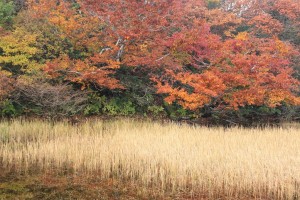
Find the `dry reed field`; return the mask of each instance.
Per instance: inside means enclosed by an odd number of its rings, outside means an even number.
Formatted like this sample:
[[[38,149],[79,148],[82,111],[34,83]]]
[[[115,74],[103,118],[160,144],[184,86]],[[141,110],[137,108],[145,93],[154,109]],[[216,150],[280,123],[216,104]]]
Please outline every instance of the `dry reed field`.
[[[96,120],[86,122],[77,126],[72,126],[62,122],[53,124],[40,121],[27,122],[17,121],[0,123],[0,166],[7,171],[19,171],[25,173],[33,167],[40,173],[68,169],[74,174],[83,174],[87,177],[97,176],[103,179],[111,178],[145,186],[147,188],[155,188],[162,193],[167,192],[174,194],[188,194],[189,199],[251,199],[300,199],[300,128],[294,127],[259,129],[261,128],[212,128],[172,124],[163,124],[152,122],[142,122],[130,120],[103,121]]]

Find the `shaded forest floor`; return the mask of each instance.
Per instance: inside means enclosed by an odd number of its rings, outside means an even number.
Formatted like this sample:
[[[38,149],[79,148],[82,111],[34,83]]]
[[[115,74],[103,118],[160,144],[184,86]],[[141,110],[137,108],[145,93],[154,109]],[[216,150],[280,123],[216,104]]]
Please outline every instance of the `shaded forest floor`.
[[[38,174],[24,175],[17,175],[13,173],[8,174],[0,173],[0,200],[13,199],[27,200],[34,199],[43,199],[47,200],[60,199],[80,199],[115,200],[181,200],[204,199],[213,199],[204,194],[202,195],[196,195],[184,193],[178,193],[174,194],[161,192],[162,191],[147,188],[127,182],[114,180],[113,179],[101,180],[77,176],[75,177],[71,175]],[[244,198],[236,197],[221,196],[217,199],[242,199],[247,200],[256,198],[249,196],[245,196]],[[270,199],[268,198],[260,198],[263,199]]]
[[[100,200],[116,199],[175,199],[170,196],[163,196],[140,187],[124,183],[111,180],[104,180],[95,182],[95,180],[87,179],[83,177],[79,178],[80,177],[75,178],[71,176],[65,176],[41,175],[22,176],[22,175],[17,176],[13,174],[2,174],[0,181],[0,199],[71,199],[102,199]]]
[[[167,200],[180,199],[210,199],[204,195],[205,196],[196,196],[189,194],[180,193],[174,194],[161,192],[160,190],[151,189],[125,181],[118,181],[115,179],[110,179],[102,180],[95,178],[89,178],[82,176],[47,174],[42,174],[20,175],[13,173],[7,173],[5,174],[0,172],[0,199],[46,199],[50,200],[55,199],[90,199],[109,200],[113,199],[120,200],[135,200],[142,199],[140,200],[161,199]],[[225,197],[222,199],[229,199]]]

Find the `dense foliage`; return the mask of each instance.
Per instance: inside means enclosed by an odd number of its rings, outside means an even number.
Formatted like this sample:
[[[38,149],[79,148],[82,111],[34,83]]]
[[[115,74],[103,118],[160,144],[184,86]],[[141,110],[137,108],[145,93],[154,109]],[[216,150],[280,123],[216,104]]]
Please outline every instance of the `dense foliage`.
[[[195,119],[202,122],[235,123],[247,123],[261,120],[265,122],[283,119],[290,120],[299,118],[300,54],[300,3],[296,0],[180,0],[66,0],[52,1],[42,0],[14,1],[0,0],[0,112],[1,116],[34,115],[49,115],[49,110],[56,110],[57,116],[86,115],[127,115],[166,116],[172,119]],[[56,109],[57,99],[67,102]],[[43,108],[45,99],[54,100],[47,102],[47,109]],[[58,92],[53,92],[53,88],[57,88]]]

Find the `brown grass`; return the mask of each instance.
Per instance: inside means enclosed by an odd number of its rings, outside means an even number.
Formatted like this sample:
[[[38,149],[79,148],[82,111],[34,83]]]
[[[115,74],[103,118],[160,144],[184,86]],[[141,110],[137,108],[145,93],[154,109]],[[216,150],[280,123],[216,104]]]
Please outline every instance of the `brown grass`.
[[[174,194],[185,194],[194,199],[202,197],[213,199],[218,198],[246,199],[250,198],[267,199],[300,199],[300,129],[296,127],[274,128],[261,129],[257,128],[250,129],[236,128],[218,128],[196,127],[172,124],[162,124],[150,122],[141,122],[128,120],[108,121],[90,121],[78,126],[72,126],[62,122],[54,124],[39,121],[29,122],[14,121],[0,123],[0,167],[8,171],[13,170],[28,172],[32,167],[41,172],[47,172],[62,171],[67,169],[75,175],[83,174],[87,177],[96,177],[106,180],[110,179],[121,180],[134,184],[138,184],[162,193],[166,192]]]

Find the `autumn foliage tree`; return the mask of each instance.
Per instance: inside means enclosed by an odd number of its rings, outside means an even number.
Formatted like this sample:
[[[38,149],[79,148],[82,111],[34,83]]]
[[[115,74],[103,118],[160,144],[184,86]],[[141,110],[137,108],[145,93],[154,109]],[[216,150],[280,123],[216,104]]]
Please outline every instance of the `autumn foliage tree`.
[[[249,0],[146,0],[82,0],[70,1],[66,0],[52,1],[41,0],[37,1],[29,0],[27,10],[20,12],[18,16],[22,16],[18,26],[4,36],[4,40],[0,42],[0,61],[3,70],[8,71],[18,66],[23,73],[30,73],[30,69],[41,69],[49,80],[75,83],[83,90],[91,87],[97,90],[104,88],[110,91],[118,90],[122,93],[128,89],[118,78],[122,70],[126,69],[134,76],[139,78],[150,77],[148,81],[155,90],[157,95],[170,105],[179,105],[183,108],[198,113],[204,106],[217,110],[236,110],[249,106],[263,106],[274,108],[284,105],[299,105],[299,82],[294,76],[299,60],[299,46],[298,39],[300,35],[299,26],[300,12],[297,0]]]
[[[294,52],[292,46],[283,42],[277,37],[282,31],[283,25],[269,14],[261,13],[257,7],[268,10],[276,9],[281,14],[294,19],[297,15],[297,11],[286,8],[287,4],[279,2],[271,7],[270,2],[263,2],[263,6],[256,2],[248,3],[246,7],[235,8],[233,12],[225,12],[220,6],[212,9],[207,9],[205,1],[133,1],[90,0],[77,2],[77,7],[68,2],[62,1],[55,3],[47,1],[41,1],[32,5],[36,16],[45,18],[62,30],[64,37],[68,38],[79,50],[86,49],[86,54],[79,60],[64,55],[60,58],[49,62],[46,69],[51,75],[55,77],[63,73],[67,79],[76,82],[89,81],[111,89],[122,88],[110,75],[122,65],[128,67],[141,66],[162,70],[162,74],[153,74],[153,79],[157,84],[158,93],[167,94],[166,101],[170,103],[177,102],[186,108],[192,110],[200,108],[207,104],[230,107],[236,109],[240,106],[251,105],[265,105],[274,107],[284,102],[295,104],[299,103],[298,99],[294,94],[299,83],[293,78],[289,60]],[[250,26],[256,26],[251,33],[235,31],[242,24],[245,19]],[[273,36],[267,39],[255,37],[258,32]],[[235,15],[239,8],[239,14]],[[246,18],[240,18],[243,14]],[[285,12],[280,11],[284,8]]]

